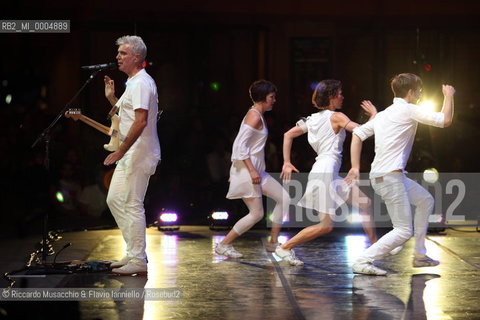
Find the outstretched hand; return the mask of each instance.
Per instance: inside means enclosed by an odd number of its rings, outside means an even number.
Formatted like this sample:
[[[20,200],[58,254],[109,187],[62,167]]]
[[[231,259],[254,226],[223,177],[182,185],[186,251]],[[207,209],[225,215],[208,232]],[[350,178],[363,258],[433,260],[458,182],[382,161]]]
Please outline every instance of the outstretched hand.
[[[291,175],[292,171],[299,173],[299,170],[294,166],[290,163],[284,163],[281,174],[280,173],[280,178],[282,178],[284,183],[288,183],[291,179]]]
[[[351,168],[348,173],[344,180],[347,184],[348,185],[353,185],[359,182],[359,170],[356,168]]]
[[[361,102],[361,106],[367,114],[371,120],[377,113],[377,110],[375,106],[369,100],[365,100]]]

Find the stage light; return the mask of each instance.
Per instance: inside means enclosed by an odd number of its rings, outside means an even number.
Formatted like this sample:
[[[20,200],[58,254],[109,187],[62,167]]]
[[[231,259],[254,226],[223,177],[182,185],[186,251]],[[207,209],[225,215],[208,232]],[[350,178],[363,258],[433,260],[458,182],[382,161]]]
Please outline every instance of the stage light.
[[[314,91],[317,86],[319,82],[311,82],[310,85],[310,90],[313,91]]]
[[[176,213],[169,213],[165,212],[167,213],[162,213],[160,216],[160,220],[163,222],[176,222],[178,217]]]
[[[216,212],[212,212],[212,219],[217,220],[227,220],[229,216],[228,213],[229,212],[223,211],[214,211]]]
[[[428,221],[431,223],[443,223],[443,215],[441,214],[431,214],[429,217]]]
[[[267,213],[267,223],[273,223],[273,213]],[[282,216],[282,223],[288,222],[289,220],[289,218],[288,213],[287,213]]]
[[[268,223],[269,221],[270,223],[273,222],[273,213],[271,213],[267,214]]]
[[[421,107],[433,112],[436,110],[436,106],[434,102],[429,100],[423,100],[420,104]]]
[[[286,243],[289,239],[289,236],[281,235],[279,235],[277,239],[278,239],[278,243],[282,244]]]
[[[12,96],[11,94],[7,94],[5,100],[6,104],[10,104],[12,100]]]
[[[174,212],[170,212],[162,211],[159,215],[157,222],[157,226],[159,231],[168,231],[179,230],[180,226],[178,224],[178,214]]]
[[[431,64],[426,63],[425,65],[424,63],[424,69],[426,72],[430,72],[432,69],[432,68]]]
[[[430,169],[426,169],[423,174],[423,180],[427,182],[432,184],[438,181],[439,175],[438,171],[434,168],[428,168]]]
[[[434,213],[429,216],[428,221],[429,222],[428,231],[430,233],[436,233],[445,231],[446,228],[445,223],[446,225],[445,220],[442,214]]]
[[[65,200],[62,192],[61,191],[57,191],[55,194],[55,197],[58,202],[63,203],[64,203]]]
[[[209,221],[209,228],[212,230],[222,230],[229,229],[231,228],[229,220],[229,213],[226,211],[212,211],[212,212],[207,218]]]
[[[210,87],[213,91],[217,92],[219,91],[221,86],[220,87],[220,83],[216,82],[212,82],[211,84],[210,82]]]

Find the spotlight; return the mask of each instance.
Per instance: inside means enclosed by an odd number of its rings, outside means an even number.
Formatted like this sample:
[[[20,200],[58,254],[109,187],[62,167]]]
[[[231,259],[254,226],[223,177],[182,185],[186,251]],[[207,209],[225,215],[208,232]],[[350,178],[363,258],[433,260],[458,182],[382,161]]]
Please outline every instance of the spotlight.
[[[224,230],[232,228],[229,224],[229,215],[227,211],[213,211],[207,218],[209,221],[209,226],[210,230]]]
[[[427,182],[432,184],[438,181],[439,175],[438,171],[434,168],[428,168],[430,169],[426,169],[423,174],[423,180]]]
[[[217,92],[219,91],[221,86],[219,82],[212,82],[211,84],[210,82],[210,87],[213,91]]]
[[[159,215],[157,222],[157,226],[159,231],[172,231],[179,230],[180,226],[178,224],[178,217],[177,213],[173,212],[170,212],[162,211]]]
[[[428,223],[429,221],[428,232],[431,233],[437,233],[445,231],[446,227],[445,226],[445,220],[443,215],[438,213],[434,213],[429,216]]]
[[[63,203],[64,203],[65,200],[64,197],[63,193],[61,191],[57,191],[55,194],[55,197],[58,202]]]
[[[437,108],[436,107],[436,103],[434,101],[430,100],[423,100],[422,98],[422,102],[420,104],[421,107],[426,109],[426,110],[434,112]]]

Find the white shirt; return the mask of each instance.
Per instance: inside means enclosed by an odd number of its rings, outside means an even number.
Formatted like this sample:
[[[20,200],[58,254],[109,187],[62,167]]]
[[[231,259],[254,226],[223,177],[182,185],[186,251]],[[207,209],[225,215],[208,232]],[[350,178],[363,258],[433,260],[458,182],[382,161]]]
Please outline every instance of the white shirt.
[[[342,127],[339,132],[335,133],[332,127],[331,121],[331,117],[334,113],[334,111],[328,110],[324,110],[313,114],[306,119],[298,121],[296,125],[300,127],[304,132],[308,132],[308,141],[317,154],[317,160],[321,157],[329,156],[337,160],[341,160],[343,145],[346,135],[345,131]]]
[[[135,109],[142,109],[148,110],[148,118],[147,125],[133,145],[128,149],[127,154],[132,154],[139,155],[132,158],[134,162],[145,158],[149,161],[156,161],[160,160],[160,148],[157,130],[158,98],[157,90],[155,82],[146,71],[143,69],[127,80],[125,91],[116,104],[119,109],[119,114],[120,120],[119,129],[121,136],[126,137],[135,119]]]
[[[244,160],[253,156],[257,156],[264,157],[264,150],[266,142],[268,135],[268,130],[262,115],[260,114],[261,119],[263,127],[261,130],[256,129],[245,123],[245,117],[243,120],[236,138],[233,144],[231,160],[233,161],[238,160]],[[259,113],[256,109],[251,109],[253,110]]]
[[[371,167],[370,178],[380,177],[395,170],[400,170],[404,171],[406,165],[412,148],[418,122],[428,125],[443,128],[444,124],[444,114],[440,112],[432,112],[414,104],[410,104],[401,98],[394,98],[392,105],[376,115],[374,119],[361,126],[354,129],[353,133],[359,137],[362,141],[375,134],[375,157]]]

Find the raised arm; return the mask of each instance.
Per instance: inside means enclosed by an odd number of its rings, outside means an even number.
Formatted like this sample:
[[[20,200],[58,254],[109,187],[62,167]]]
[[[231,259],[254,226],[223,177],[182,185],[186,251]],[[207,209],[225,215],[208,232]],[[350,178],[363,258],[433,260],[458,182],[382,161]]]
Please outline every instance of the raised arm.
[[[295,126],[288,131],[284,134],[283,145],[283,155],[284,163],[282,168],[282,172],[280,176],[286,184],[290,181],[292,171],[299,172],[299,171],[291,162],[291,150],[293,139],[305,133],[304,129],[298,126]]]
[[[453,120],[454,108],[454,97],[455,91],[454,87],[453,87],[449,85],[442,85],[442,91],[444,96],[444,100],[442,109],[441,111],[444,115],[444,127],[447,127],[451,125]]]
[[[115,95],[115,89],[114,80],[105,75],[104,77],[105,91],[105,95],[108,100],[113,107],[116,103],[117,103],[118,99]]]
[[[451,125],[453,120],[454,106],[454,98],[455,90],[452,86],[448,85],[442,85],[442,90],[444,97],[444,101],[442,109],[440,112],[435,112],[427,110],[425,108],[418,106],[414,107],[411,115],[413,119],[421,123],[428,125],[442,128],[447,127]]]
[[[354,129],[359,126],[358,123],[351,121],[348,116],[347,116],[341,112],[335,112],[332,116],[331,118],[332,126],[335,132],[338,133],[341,128],[343,128],[348,131],[350,132]]]

